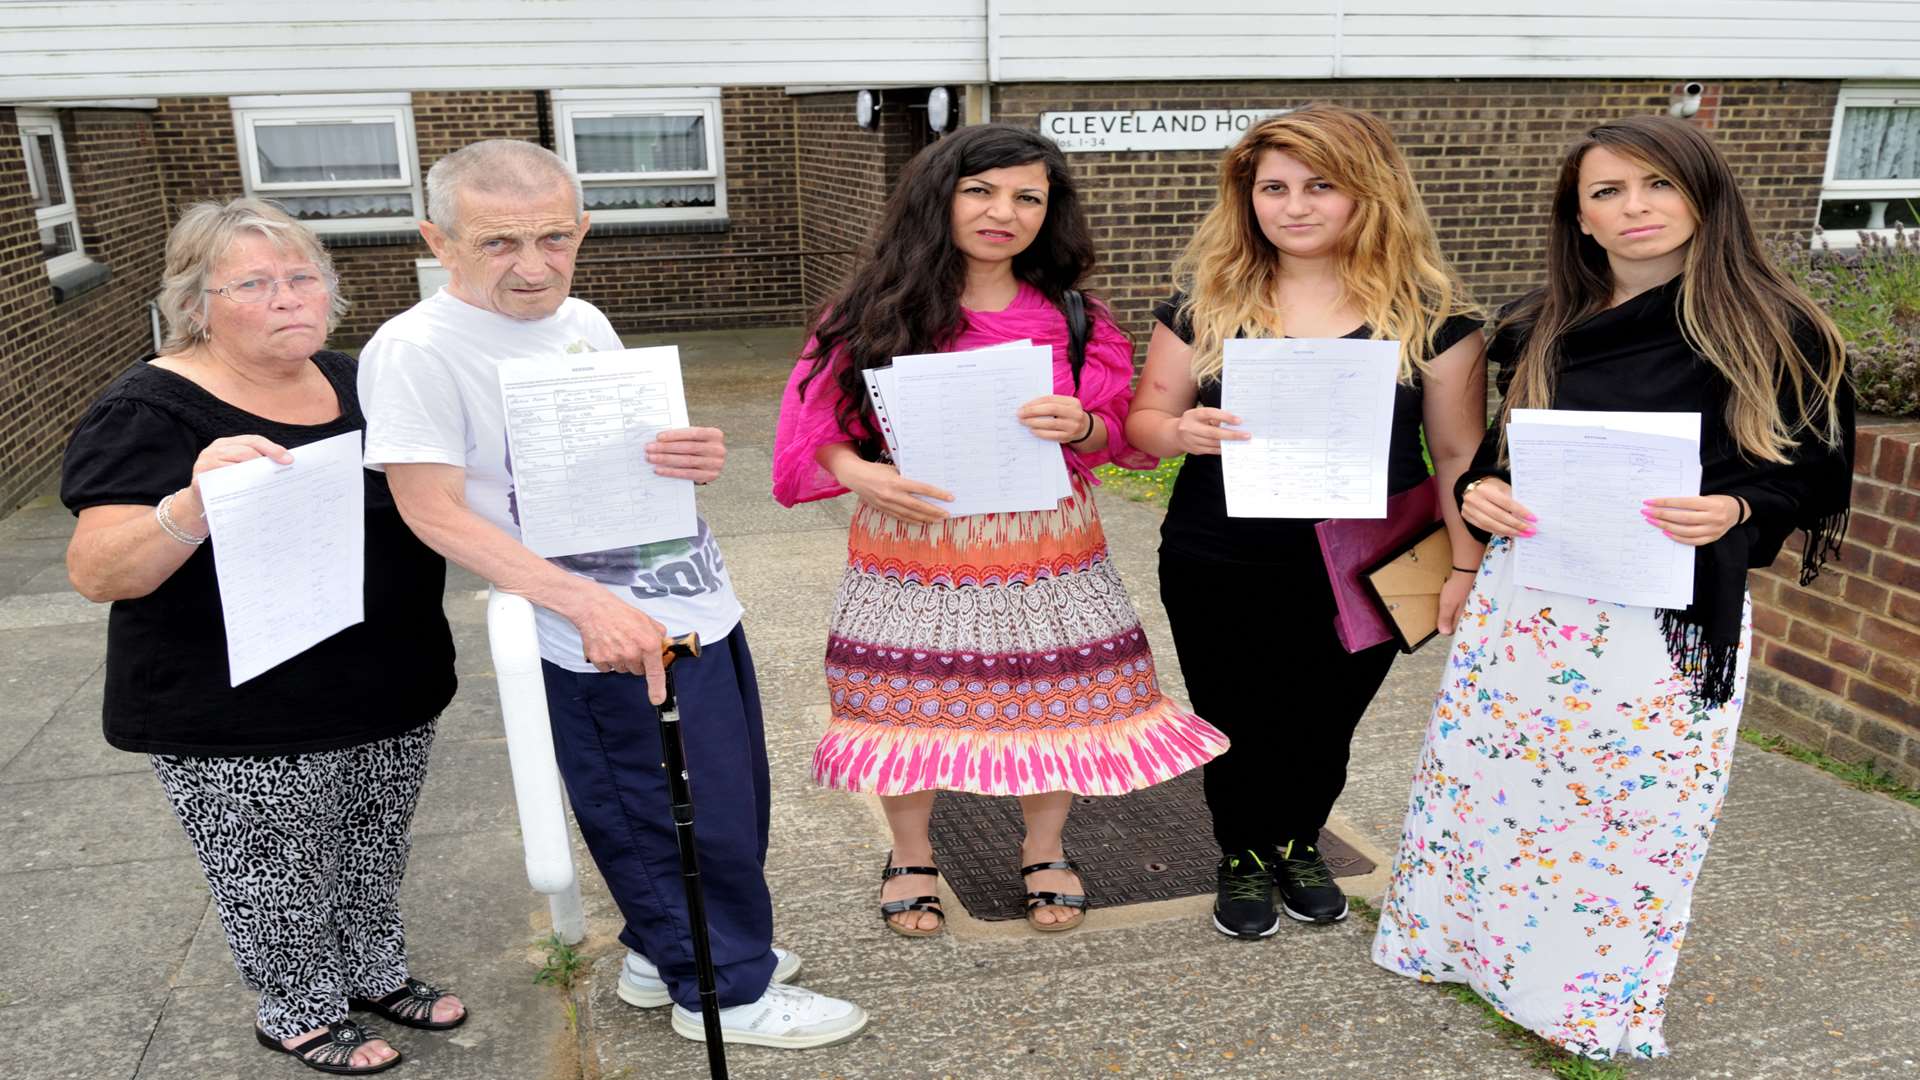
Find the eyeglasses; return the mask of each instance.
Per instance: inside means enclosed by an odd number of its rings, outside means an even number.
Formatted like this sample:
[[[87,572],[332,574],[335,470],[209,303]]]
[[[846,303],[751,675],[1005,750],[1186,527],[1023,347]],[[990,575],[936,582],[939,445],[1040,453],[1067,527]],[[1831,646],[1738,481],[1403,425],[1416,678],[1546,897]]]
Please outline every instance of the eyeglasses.
[[[210,293],[218,293],[237,303],[250,304],[268,301],[275,296],[283,284],[294,297],[309,298],[323,295],[331,290],[333,283],[331,276],[314,271],[300,271],[281,279],[258,277],[231,282],[224,286],[205,290]]]

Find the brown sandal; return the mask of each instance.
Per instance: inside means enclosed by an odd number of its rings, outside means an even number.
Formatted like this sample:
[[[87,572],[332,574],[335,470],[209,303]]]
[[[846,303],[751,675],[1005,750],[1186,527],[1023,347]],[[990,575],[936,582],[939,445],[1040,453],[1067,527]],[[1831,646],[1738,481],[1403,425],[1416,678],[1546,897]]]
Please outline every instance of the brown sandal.
[[[943,931],[945,916],[938,896],[930,894],[911,898],[885,902],[880,905],[880,916],[889,928],[899,935],[912,938],[934,937]],[[939,921],[934,929],[907,928],[895,921],[893,915],[919,911],[931,912]],[[893,867],[889,852],[888,863],[881,876],[883,883],[896,877],[914,875],[939,876],[938,868],[931,866]]]
[[[1028,891],[1024,897],[1026,920],[1035,931],[1046,933],[1056,933],[1075,929],[1083,923],[1090,899],[1084,894],[1066,894],[1049,891]],[[1065,870],[1081,876],[1076,865],[1065,858],[1023,866],[1020,870],[1022,877],[1045,870]],[[1035,920],[1035,914],[1041,907],[1057,907],[1074,911],[1073,918],[1044,924]]]

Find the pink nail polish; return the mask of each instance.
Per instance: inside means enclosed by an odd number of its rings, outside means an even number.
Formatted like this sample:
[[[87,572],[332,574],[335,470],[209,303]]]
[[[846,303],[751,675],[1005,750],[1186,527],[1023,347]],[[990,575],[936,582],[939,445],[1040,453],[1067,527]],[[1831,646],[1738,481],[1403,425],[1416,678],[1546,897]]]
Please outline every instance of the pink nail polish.
[[[1530,514],[1526,515],[1526,520],[1530,522],[1537,522],[1537,516]]]

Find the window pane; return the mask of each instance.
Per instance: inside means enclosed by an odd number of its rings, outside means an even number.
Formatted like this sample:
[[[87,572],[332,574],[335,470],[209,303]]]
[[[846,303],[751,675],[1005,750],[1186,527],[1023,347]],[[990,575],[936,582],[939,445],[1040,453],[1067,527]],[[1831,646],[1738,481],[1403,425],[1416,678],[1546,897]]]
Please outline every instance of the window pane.
[[[67,197],[62,187],[57,148],[53,134],[37,132],[30,136],[34,151],[33,161],[29,163],[35,170],[40,183],[41,195],[36,201],[37,208],[45,208],[66,203]]]
[[[574,118],[573,125],[578,171],[583,174],[707,171],[705,116],[637,116]]]
[[[40,232],[41,253],[43,258],[49,259],[74,252],[77,248],[73,225],[66,223],[60,223],[41,227]]]
[[[255,125],[254,132],[261,183],[324,183],[332,181],[400,180],[399,138],[392,122],[367,123],[339,123],[288,125]]]
[[[374,193],[333,196],[298,196],[274,198],[292,217],[303,221],[366,218],[409,218],[414,212],[412,195],[401,193]]]
[[[1898,224],[1913,230],[1920,221],[1920,192],[1912,198],[1888,200],[1827,200],[1820,205],[1819,226],[1826,230],[1847,230],[1877,228],[1891,228]]]
[[[716,204],[715,187],[710,184],[693,185],[613,186],[589,186],[585,191],[587,209],[591,211],[605,210],[648,209],[697,207],[711,207]]]
[[[1848,106],[1843,113],[1839,147],[1835,159],[1834,180],[1875,180],[1920,178],[1920,107],[1862,107]]]

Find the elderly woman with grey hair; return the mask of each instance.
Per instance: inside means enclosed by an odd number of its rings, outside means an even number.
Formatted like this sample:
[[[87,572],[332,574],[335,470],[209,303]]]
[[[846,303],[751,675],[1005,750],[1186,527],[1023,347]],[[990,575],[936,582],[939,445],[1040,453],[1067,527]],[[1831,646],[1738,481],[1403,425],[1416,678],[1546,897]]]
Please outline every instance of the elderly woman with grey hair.
[[[364,428],[352,358],[321,348],[342,306],[326,251],[311,232],[270,203],[240,199],[191,207],[170,235],[160,305],[170,331],[162,352],[119,377],[85,415],[66,450],[61,495],[79,521],[66,558],[77,591],[96,602],[110,602],[104,713],[105,737],[117,748],[146,753],[200,860],[239,972],[259,995],[256,1034],[262,1045],[329,1073],[371,1073],[399,1064],[400,1052],[348,1016],[351,1007],[415,1028],[450,1029],[467,1017],[459,999],[410,976],[398,895],[410,847],[410,828],[439,714],[455,692],[451,634],[441,608],[445,563],[407,530],[379,473],[365,473],[365,620],[240,686],[230,685],[223,614],[198,478],[212,470],[263,456],[288,463],[288,449]]]

